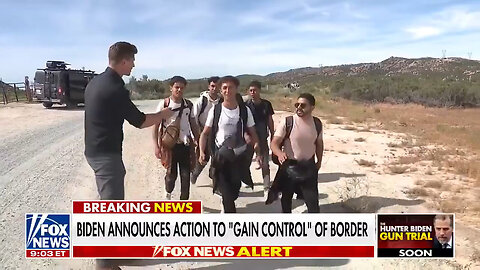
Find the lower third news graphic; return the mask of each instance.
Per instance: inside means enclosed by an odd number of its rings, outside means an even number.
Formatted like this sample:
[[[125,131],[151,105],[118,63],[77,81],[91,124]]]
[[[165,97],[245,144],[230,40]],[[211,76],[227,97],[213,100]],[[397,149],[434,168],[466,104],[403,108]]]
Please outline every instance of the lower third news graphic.
[[[379,214],[377,220],[378,244],[377,257],[404,257],[413,258],[417,257],[424,258],[448,257],[453,258],[455,246],[454,243],[454,214]]]

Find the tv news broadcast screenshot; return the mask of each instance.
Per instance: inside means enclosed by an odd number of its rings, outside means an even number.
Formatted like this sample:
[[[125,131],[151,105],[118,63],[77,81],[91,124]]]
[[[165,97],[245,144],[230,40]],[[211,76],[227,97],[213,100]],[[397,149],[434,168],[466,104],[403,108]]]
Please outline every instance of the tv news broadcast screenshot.
[[[262,269],[434,269],[471,270],[480,268],[480,2],[468,0],[415,1],[287,0],[241,1],[223,0],[123,0],[113,1],[0,1],[0,242],[0,269],[179,269]]]

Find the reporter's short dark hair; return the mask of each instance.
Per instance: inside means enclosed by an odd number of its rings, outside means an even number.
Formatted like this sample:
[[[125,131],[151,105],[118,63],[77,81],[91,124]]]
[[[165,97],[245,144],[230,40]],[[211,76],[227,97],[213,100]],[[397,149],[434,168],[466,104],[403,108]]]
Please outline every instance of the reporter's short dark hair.
[[[213,77],[208,78],[208,84],[210,84],[212,82],[217,83],[220,78],[221,77],[215,76],[211,76]]]
[[[315,99],[313,95],[309,93],[301,93],[298,98],[298,99],[303,98],[309,101],[309,102],[311,106],[315,106]]]
[[[138,51],[135,45],[132,44],[127,42],[122,41],[118,42],[117,42],[110,46],[108,54],[109,62],[114,64],[118,63],[124,59],[131,58],[135,57],[134,56]]]
[[[226,75],[228,76],[225,76],[219,79],[218,85],[219,83],[220,87],[223,83],[229,82],[233,83],[238,89],[238,87],[240,84],[239,80],[235,77],[230,75]]]
[[[172,86],[176,83],[178,82],[179,83],[183,83],[186,87],[187,83],[187,82],[185,78],[181,76],[173,76],[169,81],[169,85]]]
[[[254,87],[260,89],[261,89],[262,86],[260,81],[254,80],[251,82],[250,81],[249,88],[252,87]]]

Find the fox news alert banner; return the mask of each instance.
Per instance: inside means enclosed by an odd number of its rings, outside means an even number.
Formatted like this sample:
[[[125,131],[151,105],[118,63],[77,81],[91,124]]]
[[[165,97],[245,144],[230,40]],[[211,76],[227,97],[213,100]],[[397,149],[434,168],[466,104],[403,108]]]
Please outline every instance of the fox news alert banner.
[[[415,258],[454,257],[455,246],[454,243],[454,214],[378,214],[378,225],[377,229],[378,235],[377,253],[378,257],[402,257]],[[436,215],[438,217],[434,223]]]
[[[374,257],[376,236],[375,231],[375,214],[201,214],[201,203],[189,201],[75,201],[71,218],[72,254],[73,258],[329,258]]]

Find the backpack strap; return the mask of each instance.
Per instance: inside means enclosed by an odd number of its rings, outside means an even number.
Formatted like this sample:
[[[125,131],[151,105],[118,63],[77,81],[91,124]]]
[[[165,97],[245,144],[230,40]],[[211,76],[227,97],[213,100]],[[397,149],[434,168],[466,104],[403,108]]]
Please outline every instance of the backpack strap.
[[[202,97],[202,101],[200,111],[198,115],[198,117],[204,112],[208,103],[207,97],[203,96]]]
[[[322,128],[322,123],[320,119],[316,117],[313,117],[315,126],[317,133],[317,139],[318,137],[322,131],[323,127]]]
[[[186,107],[190,110],[190,114],[192,112],[193,108],[193,104],[190,100],[186,99],[184,99],[184,101],[186,105]]]
[[[283,140],[284,141],[288,138],[289,138],[290,135],[293,128],[293,116],[288,116],[285,118],[286,124],[286,132],[285,136]]]
[[[221,112],[222,108],[221,109],[222,104],[221,103],[217,103],[214,107],[214,114],[212,128],[210,136],[210,141],[211,153],[215,153],[215,141],[216,135],[218,131],[218,125]]]
[[[239,104],[239,116],[242,122],[242,137],[244,132],[245,133],[247,129],[248,114],[246,105],[244,104]]]

